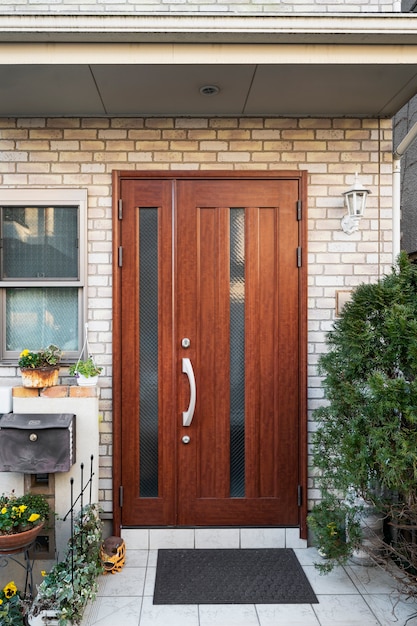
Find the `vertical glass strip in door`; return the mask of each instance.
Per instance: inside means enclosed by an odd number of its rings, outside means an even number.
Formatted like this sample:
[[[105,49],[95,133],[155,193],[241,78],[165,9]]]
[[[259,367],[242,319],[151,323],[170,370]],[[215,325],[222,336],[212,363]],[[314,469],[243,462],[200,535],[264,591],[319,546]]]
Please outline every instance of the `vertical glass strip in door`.
[[[241,208],[232,208],[230,212],[230,497],[245,497],[245,365],[244,361],[245,347],[245,211]]]
[[[139,492],[140,497],[158,497],[158,491],[158,208],[139,208],[139,297],[140,301],[139,314],[139,395],[140,399],[139,420],[139,443],[140,462],[139,469],[140,473]]]

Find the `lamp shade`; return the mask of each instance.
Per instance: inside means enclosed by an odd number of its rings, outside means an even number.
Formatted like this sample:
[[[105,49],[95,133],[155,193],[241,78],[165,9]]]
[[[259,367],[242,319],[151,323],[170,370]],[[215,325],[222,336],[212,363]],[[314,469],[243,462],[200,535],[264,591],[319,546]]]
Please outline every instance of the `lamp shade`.
[[[364,213],[366,206],[367,197],[371,190],[365,188],[358,180],[358,175],[356,174],[354,183],[352,187],[342,194],[346,197],[345,198],[349,216],[354,217],[362,217]]]

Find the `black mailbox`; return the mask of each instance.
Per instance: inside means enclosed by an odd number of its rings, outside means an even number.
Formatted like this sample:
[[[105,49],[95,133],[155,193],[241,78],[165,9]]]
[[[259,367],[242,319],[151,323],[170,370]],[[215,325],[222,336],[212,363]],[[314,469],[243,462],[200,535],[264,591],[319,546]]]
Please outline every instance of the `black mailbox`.
[[[75,414],[24,414],[11,413],[3,415],[0,419],[0,472],[44,473],[67,472],[75,462]]]

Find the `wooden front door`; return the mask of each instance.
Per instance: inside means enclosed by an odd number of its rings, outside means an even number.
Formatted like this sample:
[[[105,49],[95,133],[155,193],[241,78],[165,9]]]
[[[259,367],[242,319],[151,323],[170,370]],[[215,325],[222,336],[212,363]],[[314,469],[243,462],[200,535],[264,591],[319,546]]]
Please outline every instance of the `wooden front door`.
[[[301,173],[231,174],[133,173],[115,173],[114,355],[115,508],[119,507],[122,526],[165,525],[244,525],[303,526],[305,499],[301,496],[305,480],[305,269],[301,260],[304,231],[301,209],[304,178]]]

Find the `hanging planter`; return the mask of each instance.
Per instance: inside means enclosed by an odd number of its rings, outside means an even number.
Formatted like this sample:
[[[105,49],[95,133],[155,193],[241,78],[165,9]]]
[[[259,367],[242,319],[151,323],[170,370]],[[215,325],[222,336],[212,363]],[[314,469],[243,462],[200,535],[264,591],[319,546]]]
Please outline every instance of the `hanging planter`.
[[[79,372],[78,371],[76,375],[77,377],[77,384],[80,386],[85,386],[87,387],[96,386],[98,382],[98,375],[92,376],[87,377],[89,376],[84,375]]]
[[[102,367],[96,365],[93,355],[91,354],[87,334],[88,326],[86,323],[85,328],[85,339],[81,355],[86,351],[88,356],[86,360],[82,360],[79,358],[76,364],[71,365],[69,369],[69,374],[77,377],[77,384],[80,386],[96,386],[98,381],[98,377],[102,371]]]
[[[83,361],[79,359],[76,364],[70,366],[69,371],[70,375],[76,376],[77,380],[77,384],[80,386],[93,386],[97,385],[98,377],[102,370],[102,367],[97,366],[94,361],[93,357],[89,356],[87,360]]]

